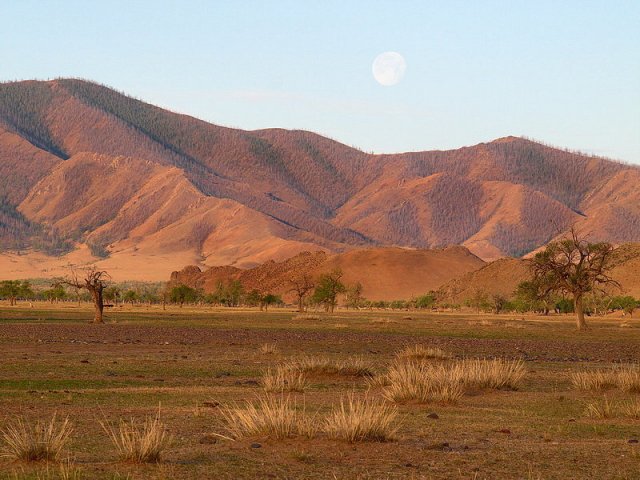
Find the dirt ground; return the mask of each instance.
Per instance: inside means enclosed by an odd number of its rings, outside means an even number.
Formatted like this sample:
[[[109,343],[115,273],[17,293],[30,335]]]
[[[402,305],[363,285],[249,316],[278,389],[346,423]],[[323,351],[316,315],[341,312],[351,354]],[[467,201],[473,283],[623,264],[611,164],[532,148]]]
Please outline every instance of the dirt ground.
[[[640,396],[615,390],[600,393],[574,390],[568,376],[573,371],[640,362],[640,320],[590,319],[590,330],[577,334],[571,317],[534,317],[375,311],[322,314],[315,319],[296,319],[296,312],[278,309],[269,312],[223,309],[125,307],[107,311],[107,325],[90,325],[91,307],[73,305],[23,304],[16,307],[0,306],[0,428],[18,414],[30,420],[69,416],[75,428],[68,450],[82,479],[297,479],[640,479],[640,420],[627,418],[590,419],[585,413],[585,402],[605,396],[612,401],[623,401]],[[376,372],[382,373],[399,349],[416,344],[439,347],[458,357],[499,357],[524,359],[528,372],[519,391],[470,391],[455,405],[427,404],[401,404],[397,441],[348,444],[323,437],[276,440],[260,437],[231,441],[213,435],[225,432],[219,406],[254,399],[263,393],[259,381],[266,368],[307,353],[339,360],[358,355]],[[159,464],[139,465],[120,463],[99,421],[141,418],[156,413],[158,406],[174,440]],[[366,379],[328,376],[311,377],[308,391],[290,396],[320,418],[349,393],[364,395],[370,387]],[[58,478],[56,466],[22,464],[0,458],[0,479]],[[260,345],[275,342],[278,353],[261,353]],[[372,388],[367,394],[381,398],[380,389]]]

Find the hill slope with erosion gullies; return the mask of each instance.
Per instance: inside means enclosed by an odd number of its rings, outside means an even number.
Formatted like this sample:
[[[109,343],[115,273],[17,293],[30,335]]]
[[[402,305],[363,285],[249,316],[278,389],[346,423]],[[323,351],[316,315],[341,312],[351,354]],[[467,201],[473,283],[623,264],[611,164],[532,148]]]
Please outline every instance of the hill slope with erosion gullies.
[[[166,272],[184,265],[254,267],[270,259],[281,261],[300,251],[322,250],[331,253],[374,247],[393,246],[428,249],[461,244],[485,260],[522,255],[537,248],[573,224],[595,238],[617,242],[640,241],[640,169],[615,162],[556,149],[520,138],[509,137],[457,150],[371,155],[310,132],[275,129],[248,131],[222,127],[162,109],[91,82],[73,79],[0,83],[0,251],[2,276],[46,276],[69,261],[94,262],[129,278],[156,280],[165,278]]]

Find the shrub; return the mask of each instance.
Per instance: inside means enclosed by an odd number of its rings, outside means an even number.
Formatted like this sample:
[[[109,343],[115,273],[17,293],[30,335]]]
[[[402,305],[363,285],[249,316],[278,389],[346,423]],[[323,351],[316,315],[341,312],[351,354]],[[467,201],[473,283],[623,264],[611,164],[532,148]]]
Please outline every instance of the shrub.
[[[141,426],[132,419],[130,422],[120,421],[117,429],[109,424],[105,421],[101,422],[101,426],[110,438],[116,449],[121,460],[137,463],[150,463],[159,462],[161,454],[167,447],[171,440],[165,425],[160,421],[160,412],[159,410],[155,417],[147,417]]]
[[[331,412],[325,421],[325,430],[330,438],[345,440],[349,442],[372,441],[388,441],[393,439],[397,431],[396,421],[398,413],[397,408],[383,401],[374,400],[367,397],[358,400],[353,394],[341,400],[340,405]]]
[[[254,403],[248,401],[244,407],[236,405],[222,408],[221,413],[226,424],[226,429],[229,438],[235,440],[254,435],[264,435],[278,439],[299,435],[313,436],[313,430],[312,423],[304,416],[304,411],[298,412],[295,404],[290,401],[289,397],[279,396],[265,396],[259,399]]]
[[[58,423],[55,414],[49,423],[39,421],[32,425],[21,418],[17,418],[0,431],[0,435],[4,444],[4,450],[3,455],[17,460],[28,461],[57,461],[63,449],[67,443],[73,430],[68,418]]]
[[[620,405],[620,410],[623,415],[633,418],[640,419],[640,400],[634,399]]]

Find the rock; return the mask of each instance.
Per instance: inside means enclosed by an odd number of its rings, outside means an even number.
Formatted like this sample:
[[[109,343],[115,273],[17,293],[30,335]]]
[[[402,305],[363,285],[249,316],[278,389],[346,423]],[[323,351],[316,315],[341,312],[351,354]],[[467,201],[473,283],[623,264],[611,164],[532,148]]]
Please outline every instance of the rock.
[[[259,443],[252,443],[251,446],[251,448],[256,449],[258,449],[262,447],[263,446]]]
[[[504,428],[506,429],[502,429],[497,432],[499,433],[506,434],[510,435],[512,430]]]
[[[202,437],[201,437],[199,441],[200,444],[215,444],[218,442],[218,438],[212,435],[206,435]]]
[[[628,443],[631,444],[638,444],[639,442],[640,441],[636,438],[632,438],[628,440]]]
[[[81,363],[88,364],[89,362],[89,360],[88,359],[84,359],[79,362]]]
[[[434,412],[432,412],[427,415],[427,418],[434,419],[439,419],[439,415]]]

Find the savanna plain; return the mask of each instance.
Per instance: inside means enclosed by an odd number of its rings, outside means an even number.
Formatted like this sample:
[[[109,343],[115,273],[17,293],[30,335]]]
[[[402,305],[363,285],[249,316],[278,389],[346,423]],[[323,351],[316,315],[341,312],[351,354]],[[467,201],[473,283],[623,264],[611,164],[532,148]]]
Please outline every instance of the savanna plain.
[[[356,479],[640,479],[640,320],[615,318],[589,318],[589,330],[576,332],[573,316],[535,316],[435,312],[347,311],[301,314],[285,309],[262,311],[220,308],[126,306],[108,310],[105,325],[89,324],[93,314],[89,305],[27,303],[0,307],[0,428],[5,430],[19,419],[26,425],[69,422],[70,433],[56,461],[28,462],[4,456],[0,460],[0,479],[178,479],[182,478],[221,479],[261,478]],[[158,453],[150,462],[135,462],[122,447],[123,434],[143,431],[156,428]]]

